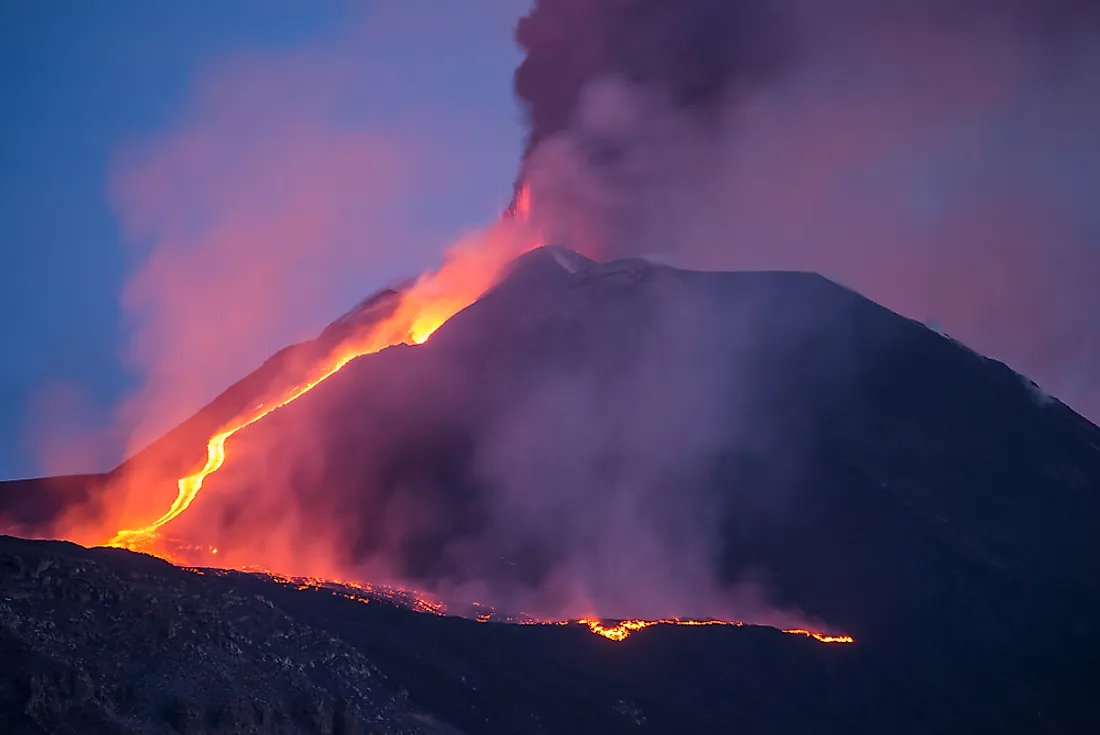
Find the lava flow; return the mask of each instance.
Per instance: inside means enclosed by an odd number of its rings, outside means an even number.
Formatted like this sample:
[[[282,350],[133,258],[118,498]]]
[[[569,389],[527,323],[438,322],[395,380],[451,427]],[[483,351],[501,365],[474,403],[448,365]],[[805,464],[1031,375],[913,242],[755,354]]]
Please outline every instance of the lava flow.
[[[581,619],[575,622],[587,626],[591,632],[613,641],[623,641],[634,632],[658,625],[683,626],[721,626],[744,627],[746,623],[728,621],[708,620],[663,619],[659,620],[625,620],[610,624],[591,619]],[[802,629],[782,629],[783,633],[810,637],[822,643],[837,644],[855,643],[851,636],[843,635],[838,636],[818,633]]]
[[[456,245],[439,271],[425,274],[404,294],[395,313],[381,324],[367,328],[339,344],[312,372],[311,376],[274,397],[237,416],[208,440],[205,464],[200,470],[177,481],[177,496],[165,513],[147,525],[118,531],[105,545],[149,553],[173,561],[178,561],[162,544],[158,546],[159,530],[187,510],[200,492],[206,479],[222,467],[227,457],[226,443],[231,437],[276,410],[294,401],[339,371],[354,359],[399,344],[422,344],[447,320],[474,301],[492,285],[504,264],[513,258],[536,247],[538,242],[525,227],[530,205],[528,189],[522,187],[515,203],[499,222],[479,239]]]
[[[166,556],[163,552],[158,554],[153,547],[159,529],[177,517],[189,507],[201,489],[206,478],[221,468],[226,459],[226,441],[232,436],[275,410],[292,402],[338,371],[358,356],[375,352],[396,342],[384,344],[369,339],[362,345],[348,345],[339,350],[323,364],[316,376],[306,382],[292,387],[272,405],[260,403],[252,411],[237,418],[230,426],[211,437],[207,444],[207,459],[202,469],[193,474],[180,478],[177,483],[178,493],[169,510],[150,524],[138,528],[119,531],[106,545]],[[414,336],[410,330],[408,338],[422,343],[438,326],[429,329],[423,329]]]
[[[445,602],[421,592],[382,585],[332,580],[314,577],[291,577],[260,568],[251,567],[240,571],[262,577],[276,583],[292,587],[300,591],[309,590],[324,592],[364,604],[379,601],[420,612],[443,616],[456,614]],[[502,614],[491,606],[474,601],[468,610],[459,616],[476,620],[480,623],[492,622],[525,625],[584,626],[592,633],[615,642],[621,642],[637,631],[657,626],[698,626],[752,627],[743,621],[703,620],[672,618],[648,620],[638,619],[607,621],[591,618],[572,620],[543,620],[525,613],[514,615]],[[826,644],[854,644],[853,636],[825,634],[800,628],[780,629],[782,633],[807,637]],[[201,575],[209,573],[223,576],[233,574],[231,570],[182,567],[188,571]]]
[[[227,443],[234,435],[278,409],[298,399],[357,358],[399,344],[421,344],[456,313],[472,303],[494,284],[504,265],[537,246],[539,239],[526,227],[530,206],[527,190],[523,187],[503,219],[479,237],[460,243],[450,251],[441,269],[421,276],[403,295],[394,313],[381,323],[366,327],[337,345],[303,380],[280,391],[234,418],[207,440],[205,464],[197,472],[177,479],[177,495],[168,510],[155,520],[143,526],[118,531],[105,545],[147,553],[181,565],[171,544],[160,536],[160,530],[187,510],[198,496],[206,479],[221,468],[227,460]],[[447,606],[420,593],[383,586],[309,577],[293,578],[256,567],[244,567],[240,571],[264,576],[273,581],[305,589],[321,589],[361,603],[379,599],[421,612],[448,615]],[[743,626],[741,622],[672,619],[650,620],[625,620],[612,623],[589,618],[575,621],[546,621],[522,614],[518,617],[504,616],[476,602],[469,616],[478,620],[525,624],[584,625],[593,633],[613,641],[622,641],[636,631],[659,625],[708,625]],[[782,632],[811,637],[823,643],[853,643],[850,636],[834,636],[793,628]],[[184,567],[198,574],[232,572]],[[209,546],[205,552],[216,554],[217,550]]]

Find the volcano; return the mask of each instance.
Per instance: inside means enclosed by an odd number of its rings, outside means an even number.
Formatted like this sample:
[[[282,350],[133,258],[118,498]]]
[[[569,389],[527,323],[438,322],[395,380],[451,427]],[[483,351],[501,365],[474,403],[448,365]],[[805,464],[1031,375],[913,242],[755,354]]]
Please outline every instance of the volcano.
[[[495,286],[419,345],[401,345],[358,358],[304,396],[232,437],[226,466],[209,478],[190,509],[163,529],[182,548],[219,550],[193,562],[308,574],[311,559],[445,595],[556,618],[727,618],[782,627],[795,618],[854,635],[854,653],[807,649],[737,628],[639,631],[614,652],[550,626],[465,626],[465,621],[404,611],[355,627],[348,602],[253,579],[235,582],[389,665],[420,708],[466,732],[727,732],[782,722],[798,731],[999,731],[1068,732],[1100,722],[1091,694],[1099,683],[1100,639],[1092,617],[1100,596],[1100,430],[1010,368],[816,274],[792,272],[693,272],[638,258],[599,263],[557,246],[521,255]],[[140,477],[165,508],[173,501],[174,479],[202,465],[207,440],[226,420],[308,365],[344,332],[387,317],[402,293],[385,290],[339,319],[313,341],[285,349],[160,440],[107,475],[0,483],[0,517],[22,535],[50,535],[61,513],[118,526],[107,494],[114,483]],[[18,554],[91,555],[112,569],[137,562],[121,551],[25,551]],[[761,700],[745,680],[754,670],[779,697]],[[504,684],[510,665],[523,672],[525,685]],[[479,696],[462,677],[482,668]],[[45,643],[17,632],[30,650]],[[398,634],[426,642],[392,644]],[[422,663],[401,665],[399,650]],[[591,700],[591,689],[616,693]],[[178,573],[163,565],[152,576]]]

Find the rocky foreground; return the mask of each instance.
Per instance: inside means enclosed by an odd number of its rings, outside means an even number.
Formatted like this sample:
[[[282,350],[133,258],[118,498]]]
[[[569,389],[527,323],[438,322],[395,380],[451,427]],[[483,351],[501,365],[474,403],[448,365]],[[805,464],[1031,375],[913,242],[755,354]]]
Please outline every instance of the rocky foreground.
[[[240,589],[231,582],[179,570],[158,560],[109,549],[91,553],[69,544],[23,542],[6,536],[0,546],[0,649],[5,664],[0,675],[0,731],[7,733],[151,733],[155,732],[386,733],[448,732],[416,719],[402,695],[367,656],[323,629],[299,622],[259,593]]]
[[[356,601],[324,588],[299,589],[294,583],[246,573],[178,568],[158,559],[117,549],[87,549],[68,543],[0,538],[0,733],[317,733],[322,734],[523,732],[538,733],[675,731],[679,723],[715,732],[715,718],[727,718],[728,701],[689,679],[675,683],[684,664],[706,671],[714,665],[697,651],[707,636],[699,636],[692,647],[643,650],[607,641],[578,628],[487,623],[417,612],[384,600]],[[804,638],[794,641],[772,629],[731,630],[725,647],[767,642],[781,655],[793,646],[812,656],[821,645]],[[753,673],[748,666],[710,682],[721,694]],[[649,683],[637,657],[652,658]]]
[[[976,635],[974,643],[937,639],[934,631],[899,631],[895,640],[871,639],[848,646],[830,646],[765,628],[652,628],[616,644],[574,626],[529,626],[489,623],[418,613],[380,601],[356,602],[324,589],[305,589],[242,573],[200,574],[127,551],[0,537],[0,733],[40,733],[546,733],[939,732],[1084,732],[1098,719],[1088,696],[1096,648],[1043,652],[1065,639],[1064,631],[1035,630],[1027,640],[1009,634]]]

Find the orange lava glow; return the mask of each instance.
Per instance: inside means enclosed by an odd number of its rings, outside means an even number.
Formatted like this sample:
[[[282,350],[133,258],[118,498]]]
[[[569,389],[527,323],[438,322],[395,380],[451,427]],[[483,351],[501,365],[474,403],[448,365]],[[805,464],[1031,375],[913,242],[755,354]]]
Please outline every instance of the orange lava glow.
[[[243,571],[262,576],[274,582],[293,587],[299,591],[314,590],[331,594],[364,604],[379,600],[405,607],[416,612],[445,616],[452,614],[443,601],[432,599],[423,593],[401,588],[311,577],[290,577],[260,568],[253,567]],[[528,625],[584,626],[592,633],[615,642],[621,642],[637,631],[657,626],[698,627],[702,626],[747,627],[746,623],[740,621],[700,620],[673,618],[649,620],[635,619],[616,621],[603,621],[593,618],[583,618],[576,620],[544,620],[522,613],[515,617],[501,615],[490,606],[479,602],[472,602],[474,612],[468,616],[480,623],[498,623]],[[851,644],[855,642],[853,636],[827,634],[800,629],[781,629],[781,633],[807,637],[826,644]],[[181,567],[195,574],[229,574],[227,570],[205,569],[193,567]]]
[[[449,251],[440,270],[422,275],[402,296],[398,307],[386,320],[363,328],[340,343],[300,381],[277,390],[235,417],[207,440],[205,462],[200,469],[177,480],[177,493],[169,508],[155,519],[142,525],[117,531],[104,545],[124,548],[161,557],[196,574],[230,574],[225,570],[184,566],[179,551],[218,555],[218,548],[169,544],[161,535],[161,530],[191,507],[208,477],[219,470],[228,459],[228,441],[241,431],[302,396],[358,358],[399,344],[422,345],[454,315],[476,300],[495,283],[503,268],[513,259],[539,245],[541,240],[527,226],[531,204],[529,190],[521,188],[511,209],[493,228],[460,242]],[[444,603],[412,590],[316,577],[292,577],[255,566],[245,566],[238,571],[262,575],[272,581],[305,590],[323,591],[362,603],[383,600],[425,613],[448,615]],[[622,641],[639,630],[660,625],[702,626],[707,625],[742,626],[742,622],[679,620],[629,620],[605,623],[595,619],[572,621],[545,621],[521,614],[518,619],[499,615],[490,607],[475,603],[472,617],[479,621],[529,624],[584,625],[593,633],[613,641]],[[811,637],[823,643],[853,643],[852,638],[794,629],[782,632]]]
[[[238,417],[230,425],[210,438],[207,443],[207,457],[205,465],[196,473],[180,478],[177,483],[178,491],[177,496],[167,511],[149,524],[133,529],[120,530],[105,545],[165,556],[167,552],[157,553],[155,542],[158,530],[188,509],[200,491],[206,478],[221,468],[226,460],[226,441],[236,433],[258,421],[273,411],[294,401],[334,374],[358,356],[376,352],[397,342],[386,343],[368,338],[362,342],[343,345],[315,371],[314,377],[303,383],[294,386],[273,402],[259,404],[249,412]],[[428,332],[421,341],[427,340]]]
[[[813,638],[823,643],[838,644],[845,644],[854,643],[854,639],[850,636],[846,635],[834,636],[836,635],[828,635],[803,629],[787,629],[782,632],[794,635],[801,635]]]
[[[582,619],[578,623],[587,626],[592,633],[614,641],[622,641],[634,632],[659,624],[660,621],[630,620],[622,621],[612,625],[605,625],[598,620]]]
[[[587,626],[592,633],[614,641],[623,641],[634,632],[658,625],[681,626],[724,626],[743,627],[745,623],[737,621],[667,619],[655,620],[626,620],[613,623],[607,623],[591,619],[579,619],[578,623]],[[810,637],[822,643],[837,644],[845,644],[854,643],[854,639],[848,635],[836,636],[817,633],[802,629],[784,629],[783,633]]]
[[[226,442],[236,434],[276,410],[296,400],[339,371],[354,359],[400,344],[420,345],[427,341],[434,332],[456,313],[472,303],[494,283],[504,265],[515,257],[536,247],[540,243],[525,226],[531,203],[525,187],[518,197],[519,205],[492,228],[477,238],[458,243],[449,253],[441,269],[422,275],[405,294],[394,314],[382,323],[368,327],[346,339],[314,367],[307,379],[261,401],[249,410],[238,415],[207,441],[205,464],[198,471],[177,480],[177,496],[167,511],[153,521],[139,527],[120,530],[103,545],[143,552],[173,561],[179,561],[159,540],[160,530],[187,510],[201,491],[205,480],[223,466],[227,458]]]

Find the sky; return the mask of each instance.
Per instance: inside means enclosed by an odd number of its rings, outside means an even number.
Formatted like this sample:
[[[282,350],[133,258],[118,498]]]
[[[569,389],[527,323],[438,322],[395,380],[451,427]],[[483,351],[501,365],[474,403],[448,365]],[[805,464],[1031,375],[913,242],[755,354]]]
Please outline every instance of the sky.
[[[239,0],[235,2],[68,4],[64,13],[44,3],[5,3],[0,10],[0,212],[5,227],[0,299],[6,350],[0,365],[0,478],[108,469],[121,457],[140,414],[151,414],[147,387],[173,380],[179,385],[150,433],[169,427],[284,345],[308,337],[376,288],[432,265],[446,244],[499,211],[509,192],[524,134],[510,84],[519,56],[511,30],[526,5],[522,0],[480,0],[464,6],[444,0],[318,3]],[[156,268],[189,277],[218,325],[238,315],[217,356],[181,354],[199,343],[182,341],[173,354],[156,341],[197,299],[165,290]],[[244,263],[267,263],[267,292],[221,295],[247,279]],[[275,211],[287,214],[266,231],[254,223]],[[168,188],[171,204],[145,193]],[[213,273],[222,257],[231,263],[224,277]],[[297,289],[287,281],[299,273],[308,284]],[[320,229],[337,244],[320,248]],[[342,124],[331,126],[334,104]],[[245,308],[246,298],[268,310]],[[302,111],[288,123],[286,109]]]

